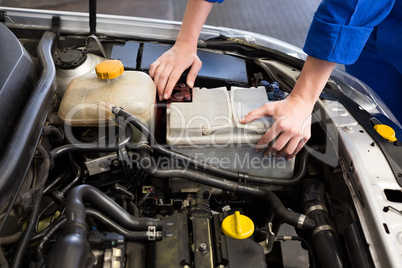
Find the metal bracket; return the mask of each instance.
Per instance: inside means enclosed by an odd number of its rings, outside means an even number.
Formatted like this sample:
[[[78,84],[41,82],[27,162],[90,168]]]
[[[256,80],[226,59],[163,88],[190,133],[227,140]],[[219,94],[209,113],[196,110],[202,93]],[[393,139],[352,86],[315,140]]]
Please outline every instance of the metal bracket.
[[[61,27],[61,17],[59,16],[52,16],[52,22],[51,31],[57,34],[58,35],[59,35]]]
[[[0,14],[0,21],[1,23],[5,23],[6,21],[6,17],[11,23],[15,23],[9,15],[8,17],[7,11],[1,11]]]
[[[103,46],[99,40],[97,36],[92,34],[93,35],[88,36],[86,40],[86,46],[85,46],[89,51],[100,50],[104,58],[108,58],[106,54],[106,52]]]
[[[274,232],[273,234],[272,228],[272,224],[270,221],[268,224],[268,232],[267,232],[265,241],[260,242],[259,244],[263,247],[264,253],[265,254],[267,254],[271,252],[273,248],[273,245],[276,240],[276,236]]]
[[[384,207],[383,211],[385,212],[392,211],[400,215],[402,215],[402,210],[399,210],[391,206],[388,206]]]

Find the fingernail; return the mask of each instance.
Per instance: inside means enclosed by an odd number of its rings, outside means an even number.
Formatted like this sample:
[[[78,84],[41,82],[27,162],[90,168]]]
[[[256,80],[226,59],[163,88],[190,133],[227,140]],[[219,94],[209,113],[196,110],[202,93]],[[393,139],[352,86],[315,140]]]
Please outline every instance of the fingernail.
[[[194,84],[194,82],[192,81],[188,81],[187,84],[190,88],[193,88]]]
[[[162,102],[162,96],[160,95],[158,97],[160,102],[161,100]]]
[[[164,95],[164,99],[168,99],[168,94],[166,92]]]

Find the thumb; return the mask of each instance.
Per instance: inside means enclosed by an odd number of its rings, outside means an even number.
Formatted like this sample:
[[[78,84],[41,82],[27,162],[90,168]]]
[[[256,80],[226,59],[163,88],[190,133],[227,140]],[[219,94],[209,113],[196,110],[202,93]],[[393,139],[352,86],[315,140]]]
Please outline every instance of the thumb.
[[[198,57],[194,61],[191,67],[187,76],[186,81],[187,85],[191,88],[193,88],[195,79],[196,79],[197,75],[200,70],[202,66],[202,63]]]
[[[251,122],[262,117],[269,116],[272,114],[272,104],[267,103],[262,106],[250,112],[243,118],[238,121],[242,124],[246,124]]]

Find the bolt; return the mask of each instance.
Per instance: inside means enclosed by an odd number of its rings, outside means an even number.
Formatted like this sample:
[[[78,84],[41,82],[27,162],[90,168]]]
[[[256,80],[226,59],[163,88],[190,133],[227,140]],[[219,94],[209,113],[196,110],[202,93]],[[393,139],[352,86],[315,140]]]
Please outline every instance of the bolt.
[[[201,243],[199,246],[198,250],[202,253],[206,253],[207,249],[207,245],[205,243]]]
[[[118,164],[120,164],[118,160],[116,160],[116,159],[112,161],[112,165],[116,167],[120,165]]]
[[[352,133],[354,132],[353,127],[349,126],[345,126],[342,128],[345,132]]]
[[[109,169],[109,164],[106,162],[100,162],[99,165],[100,170],[105,171]]]

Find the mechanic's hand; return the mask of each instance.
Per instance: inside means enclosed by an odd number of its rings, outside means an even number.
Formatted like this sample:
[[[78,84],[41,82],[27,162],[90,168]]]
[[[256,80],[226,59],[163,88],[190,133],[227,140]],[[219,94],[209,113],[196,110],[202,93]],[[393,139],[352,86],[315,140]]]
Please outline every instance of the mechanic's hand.
[[[194,49],[186,44],[177,42],[174,46],[163,54],[150,66],[149,75],[154,79],[157,89],[159,100],[168,99],[182,74],[185,70],[191,66],[191,68],[187,76],[186,83],[191,88],[193,87],[196,76],[201,68],[202,64],[196,53],[196,48]]]
[[[291,94],[285,99],[277,102],[267,103],[257,109],[252,111],[239,121],[240,123],[245,124],[266,116],[271,117],[275,120],[273,124],[262,137],[256,145],[256,150],[259,151],[266,149],[264,153],[264,157],[267,157],[272,154],[276,157],[282,156],[287,158],[288,160],[294,157],[302,148],[309,139],[311,135],[311,116],[312,108],[302,99]]]

